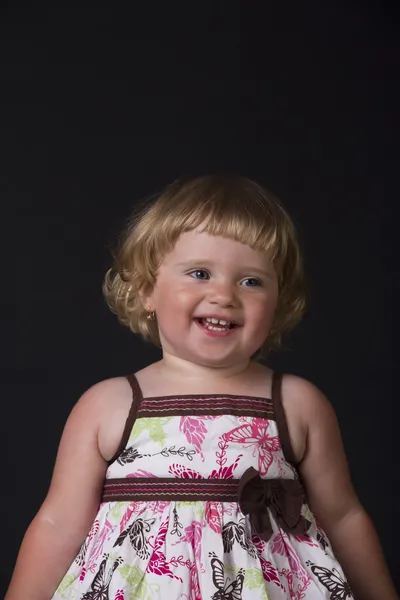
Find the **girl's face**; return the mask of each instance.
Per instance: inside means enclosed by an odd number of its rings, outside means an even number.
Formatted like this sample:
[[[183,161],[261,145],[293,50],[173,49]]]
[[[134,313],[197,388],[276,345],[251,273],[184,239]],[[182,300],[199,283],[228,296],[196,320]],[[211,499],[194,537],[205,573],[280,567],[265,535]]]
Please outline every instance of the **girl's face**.
[[[261,347],[269,332],[277,302],[278,292],[277,276],[272,263],[265,254],[239,242],[226,238],[213,236],[195,230],[181,235],[172,251],[166,255],[159,268],[155,286],[146,303],[146,309],[156,311],[160,338],[164,355],[168,354],[200,365],[212,367],[227,367],[246,362]],[[202,320],[208,317],[234,322],[234,326],[208,325]],[[210,327],[218,327],[218,331],[211,331]]]

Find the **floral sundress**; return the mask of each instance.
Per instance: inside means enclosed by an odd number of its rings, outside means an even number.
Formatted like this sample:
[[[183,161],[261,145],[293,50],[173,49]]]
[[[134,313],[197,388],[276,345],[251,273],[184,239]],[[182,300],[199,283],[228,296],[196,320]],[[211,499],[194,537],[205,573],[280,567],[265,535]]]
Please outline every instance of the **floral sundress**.
[[[307,505],[300,479],[296,469],[281,401],[281,373],[274,372],[271,398],[240,395],[187,395],[144,398],[135,375],[128,377],[134,395],[118,453],[109,464],[98,513],[79,553],[65,575],[52,599],[91,600],[347,600],[354,597],[326,536]]]

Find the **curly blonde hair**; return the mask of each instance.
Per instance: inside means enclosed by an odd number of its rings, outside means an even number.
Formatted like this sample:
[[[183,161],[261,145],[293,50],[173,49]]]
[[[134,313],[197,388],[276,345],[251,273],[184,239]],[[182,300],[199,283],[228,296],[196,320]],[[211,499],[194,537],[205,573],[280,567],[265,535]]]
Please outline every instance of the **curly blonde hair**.
[[[209,175],[190,179],[176,181],[167,187],[157,199],[135,211],[117,249],[113,266],[107,271],[103,286],[103,292],[110,309],[117,314],[120,322],[156,345],[161,347],[157,321],[147,319],[147,313],[141,301],[140,292],[153,287],[156,281],[158,268],[166,254],[172,250],[180,235],[201,226],[203,231],[211,235],[226,237],[248,245],[256,250],[268,252],[272,258],[278,278],[279,290],[277,306],[269,335],[257,354],[257,358],[263,357],[267,351],[281,347],[283,334],[289,332],[302,318],[306,305],[306,293],[302,257],[294,224],[277,199],[268,191],[255,182],[244,177],[231,175]]]

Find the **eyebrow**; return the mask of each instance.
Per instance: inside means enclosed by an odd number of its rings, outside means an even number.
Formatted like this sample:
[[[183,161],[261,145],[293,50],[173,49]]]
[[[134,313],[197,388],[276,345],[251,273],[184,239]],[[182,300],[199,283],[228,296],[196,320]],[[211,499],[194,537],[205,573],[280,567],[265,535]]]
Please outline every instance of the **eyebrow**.
[[[206,261],[199,259],[190,259],[176,264],[177,267],[181,267],[186,268],[192,266],[198,265],[204,267],[215,267],[215,261],[206,260]],[[239,270],[247,272],[252,272],[272,278],[272,273],[264,269],[259,268],[255,267],[249,267],[245,266]]]

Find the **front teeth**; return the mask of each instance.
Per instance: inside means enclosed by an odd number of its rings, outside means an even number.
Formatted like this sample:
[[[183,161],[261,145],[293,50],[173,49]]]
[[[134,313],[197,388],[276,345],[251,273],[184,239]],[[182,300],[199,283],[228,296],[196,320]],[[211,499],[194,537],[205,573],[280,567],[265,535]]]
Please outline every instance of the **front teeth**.
[[[225,326],[229,324],[230,322],[227,321],[222,319],[221,320],[214,318],[205,318],[206,321],[213,324],[219,324]]]

